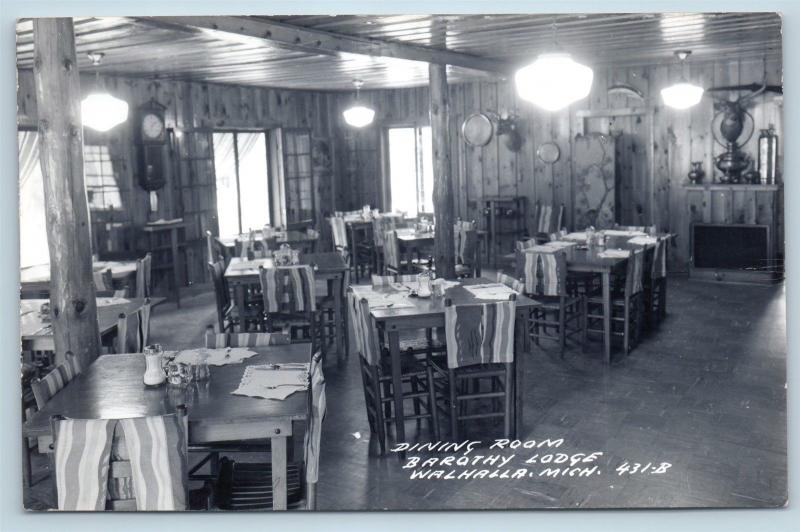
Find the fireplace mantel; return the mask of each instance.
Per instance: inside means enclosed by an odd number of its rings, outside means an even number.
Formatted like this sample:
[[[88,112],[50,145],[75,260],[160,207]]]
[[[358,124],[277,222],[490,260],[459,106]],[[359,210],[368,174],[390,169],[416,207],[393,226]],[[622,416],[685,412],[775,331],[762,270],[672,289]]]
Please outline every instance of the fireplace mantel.
[[[685,190],[704,191],[743,191],[766,192],[775,192],[779,190],[782,185],[772,184],[736,184],[714,183],[702,184],[690,184],[684,185]]]

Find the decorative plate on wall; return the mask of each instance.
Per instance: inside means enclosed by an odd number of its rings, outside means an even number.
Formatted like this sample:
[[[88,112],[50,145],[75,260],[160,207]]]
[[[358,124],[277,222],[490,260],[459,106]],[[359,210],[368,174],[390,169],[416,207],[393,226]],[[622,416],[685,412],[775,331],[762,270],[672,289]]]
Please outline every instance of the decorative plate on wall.
[[[537,156],[544,162],[550,164],[555,163],[560,157],[560,150],[557,144],[551,141],[541,143],[537,150]]]
[[[462,133],[466,142],[470,145],[478,147],[485,146],[492,138],[494,131],[494,127],[490,118],[485,114],[479,112],[471,115],[466,118],[462,124]]]

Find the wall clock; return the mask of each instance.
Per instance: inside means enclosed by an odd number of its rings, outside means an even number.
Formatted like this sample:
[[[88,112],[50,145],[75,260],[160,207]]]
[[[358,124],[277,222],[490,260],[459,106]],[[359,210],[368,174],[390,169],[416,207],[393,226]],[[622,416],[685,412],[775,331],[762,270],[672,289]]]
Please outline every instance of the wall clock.
[[[136,127],[136,137],[138,157],[138,172],[139,184],[144,190],[153,191],[161,189],[166,183],[168,164],[168,139],[165,121],[165,107],[154,100],[152,100],[138,108]]]

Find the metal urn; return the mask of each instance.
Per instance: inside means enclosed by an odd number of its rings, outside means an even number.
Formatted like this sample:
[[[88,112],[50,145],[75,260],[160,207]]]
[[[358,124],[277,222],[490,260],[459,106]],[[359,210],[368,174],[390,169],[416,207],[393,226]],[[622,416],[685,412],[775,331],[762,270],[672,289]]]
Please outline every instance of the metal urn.
[[[753,134],[753,118],[746,110],[741,100],[731,101],[717,100],[715,104],[717,111],[713,121],[712,130],[715,140],[727,150],[715,158],[715,167],[723,173],[718,178],[721,183],[740,183],[742,176],[742,172],[748,168],[751,161],[749,156],[740,149],[747,142]],[[749,123],[749,133],[743,137],[742,134]]]

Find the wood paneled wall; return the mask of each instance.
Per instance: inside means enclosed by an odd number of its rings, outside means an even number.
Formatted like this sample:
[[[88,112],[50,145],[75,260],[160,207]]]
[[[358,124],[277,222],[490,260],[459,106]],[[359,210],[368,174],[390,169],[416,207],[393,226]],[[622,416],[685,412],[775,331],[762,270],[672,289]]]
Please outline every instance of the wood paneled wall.
[[[591,95],[563,112],[546,113],[517,98],[513,83],[506,81],[451,85],[451,141],[456,213],[464,218],[481,220],[480,203],[483,197],[498,195],[525,195],[531,207],[537,202],[566,205],[566,227],[573,228],[573,171],[571,158],[573,138],[582,131],[597,131],[621,136],[617,144],[617,172],[619,176],[619,221],[624,224],[656,224],[660,230],[679,234],[671,254],[672,270],[685,271],[689,257],[689,218],[685,187],[691,161],[702,161],[709,180],[714,170],[713,158],[724,151],[712,138],[713,99],[707,94],[699,105],[685,112],[663,107],[659,90],[679,80],[682,73],[677,64],[644,67],[596,68]],[[342,132],[337,203],[343,209],[356,208],[362,204],[381,205],[380,140],[382,129],[392,125],[424,124],[428,123],[428,96],[426,87],[410,89],[361,92],[361,99],[370,102],[377,112],[375,125],[358,131],[341,124],[340,111],[353,100],[350,94],[338,96],[337,124]],[[705,87],[755,83],[766,79],[771,84],[782,83],[782,68],[780,60],[740,60],[733,58],[711,63],[687,63],[682,72],[690,80]],[[518,153],[508,149],[501,136],[480,149],[468,146],[461,137],[460,126],[465,117],[477,111],[518,114],[523,143]],[[750,108],[756,131],[744,150],[755,160],[758,130],[774,124],[779,136],[779,160],[784,146],[781,101],[769,93],[757,97]],[[560,146],[561,158],[552,165],[541,162],[535,154],[540,143],[552,140]],[[644,94],[644,100],[607,93],[607,86],[620,82],[634,86]],[[607,110],[617,114],[633,108],[640,110],[626,116],[605,116]],[[535,210],[529,207],[530,224]]]
[[[118,184],[121,190],[123,209],[113,211],[94,211],[92,223],[96,250],[99,254],[136,248],[135,236],[146,222],[182,216],[187,223],[187,279],[196,282],[205,278],[205,229],[216,230],[216,197],[211,132],[215,129],[243,129],[308,128],[314,139],[323,139],[333,146],[334,132],[330,109],[335,106],[335,93],[276,90],[228,85],[152,80],[123,77],[103,77],[100,81],[115,95],[129,102],[131,115],[127,122],[103,134],[86,129],[86,144],[100,144],[108,146]],[[150,213],[149,194],[138,186],[134,129],[136,108],[153,98],[166,107],[166,126],[178,131],[168,167],[170,173],[168,183],[158,194],[158,210]],[[21,127],[35,127],[37,117],[32,71],[19,71],[18,106],[18,122]],[[316,203],[325,212],[334,211],[334,179],[314,179],[318,183]],[[92,90],[96,84],[94,76],[84,76],[82,80],[83,93]],[[332,159],[335,165],[337,160],[334,152]]]

